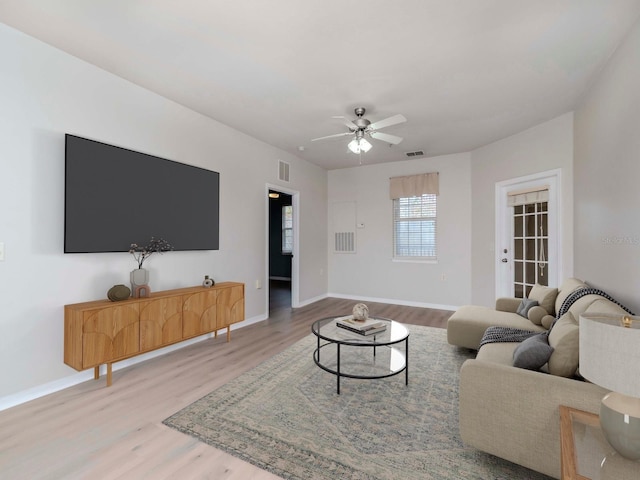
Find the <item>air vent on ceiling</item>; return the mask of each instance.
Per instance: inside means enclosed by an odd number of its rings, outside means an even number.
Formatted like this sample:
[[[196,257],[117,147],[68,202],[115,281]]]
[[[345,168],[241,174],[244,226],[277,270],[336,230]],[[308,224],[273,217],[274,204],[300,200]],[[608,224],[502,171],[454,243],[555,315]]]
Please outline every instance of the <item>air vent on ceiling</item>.
[[[424,151],[420,150],[417,151],[409,152],[407,152],[405,153],[407,157],[411,157],[422,156],[424,155]]]
[[[279,159],[278,164],[278,178],[280,181],[289,182],[290,180],[290,164]]]

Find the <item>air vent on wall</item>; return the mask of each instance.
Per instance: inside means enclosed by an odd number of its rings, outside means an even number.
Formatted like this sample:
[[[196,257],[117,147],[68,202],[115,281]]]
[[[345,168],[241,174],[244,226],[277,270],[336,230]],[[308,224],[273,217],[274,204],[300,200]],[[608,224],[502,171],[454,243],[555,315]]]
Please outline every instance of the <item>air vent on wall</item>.
[[[407,152],[405,153],[407,157],[411,157],[422,156],[424,155],[424,151],[420,150],[417,151],[409,152]]]
[[[334,253],[355,253],[355,232],[335,232],[335,238]]]
[[[290,164],[279,159],[278,164],[278,179],[281,181],[285,182],[289,182],[290,180]]]
[[[356,202],[350,201],[334,202],[331,206],[331,226],[334,237],[334,244],[333,253],[337,253],[341,254],[348,253],[356,253]]]

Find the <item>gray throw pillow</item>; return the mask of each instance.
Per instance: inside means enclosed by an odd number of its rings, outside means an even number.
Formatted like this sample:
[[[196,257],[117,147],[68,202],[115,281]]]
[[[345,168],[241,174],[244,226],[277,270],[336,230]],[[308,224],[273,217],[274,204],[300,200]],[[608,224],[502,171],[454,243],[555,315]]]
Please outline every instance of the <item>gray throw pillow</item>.
[[[528,338],[521,342],[515,350],[513,356],[513,364],[515,367],[533,370],[538,370],[549,360],[554,349],[549,345],[546,331]]]
[[[516,311],[518,314],[525,318],[528,318],[528,310],[535,306],[538,306],[538,301],[525,298],[521,300],[521,302]]]

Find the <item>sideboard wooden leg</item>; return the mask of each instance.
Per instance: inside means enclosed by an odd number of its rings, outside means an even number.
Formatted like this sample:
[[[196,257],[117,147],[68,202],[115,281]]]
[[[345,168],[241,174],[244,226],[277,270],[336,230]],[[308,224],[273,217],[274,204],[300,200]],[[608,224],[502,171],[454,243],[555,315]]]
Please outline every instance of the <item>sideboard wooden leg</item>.
[[[108,387],[112,385],[112,363],[107,363],[107,387]]]
[[[231,331],[230,326],[231,325],[227,326],[227,333],[226,338],[227,336],[226,341],[229,342],[230,342],[231,336]]]
[[[99,379],[100,375],[100,367],[99,365],[95,367],[94,368],[94,378],[95,380]]]

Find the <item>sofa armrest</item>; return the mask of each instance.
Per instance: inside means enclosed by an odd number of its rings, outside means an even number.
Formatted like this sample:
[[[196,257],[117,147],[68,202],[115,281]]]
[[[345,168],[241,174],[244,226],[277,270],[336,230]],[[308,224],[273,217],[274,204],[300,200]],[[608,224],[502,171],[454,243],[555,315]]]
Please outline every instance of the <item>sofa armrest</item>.
[[[459,400],[459,418],[460,434],[463,442],[475,448],[553,477],[560,478],[560,448],[559,405],[564,405],[590,412],[598,412],[601,399],[608,391],[594,384],[480,360],[466,360],[460,371]]]
[[[504,297],[496,299],[495,310],[500,311],[516,313],[518,307],[523,299],[516,298]]]

